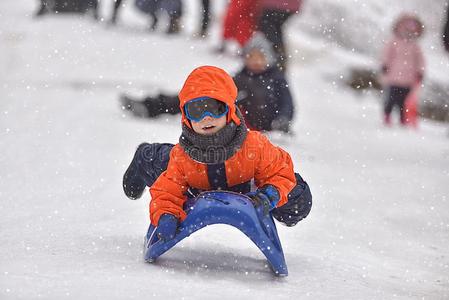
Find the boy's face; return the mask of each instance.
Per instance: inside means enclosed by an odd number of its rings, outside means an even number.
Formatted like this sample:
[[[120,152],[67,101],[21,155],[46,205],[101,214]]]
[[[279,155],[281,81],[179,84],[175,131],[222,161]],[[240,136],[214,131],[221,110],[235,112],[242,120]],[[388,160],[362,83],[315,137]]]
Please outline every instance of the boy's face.
[[[219,118],[214,118],[210,116],[205,116],[201,121],[197,122],[196,122],[192,120],[191,123],[193,129],[196,133],[204,135],[210,135],[215,133],[226,126],[226,121],[227,116],[225,115]]]
[[[256,74],[264,72],[267,68],[267,60],[264,54],[260,50],[254,49],[253,49],[246,55],[245,62],[246,67],[252,72]]]

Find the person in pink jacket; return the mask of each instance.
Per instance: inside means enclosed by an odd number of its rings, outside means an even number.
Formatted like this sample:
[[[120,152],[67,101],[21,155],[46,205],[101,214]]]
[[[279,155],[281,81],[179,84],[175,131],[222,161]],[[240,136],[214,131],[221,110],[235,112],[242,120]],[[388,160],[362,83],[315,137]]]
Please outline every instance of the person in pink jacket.
[[[421,83],[424,75],[424,60],[423,55],[417,40],[422,34],[423,30],[423,26],[419,19],[413,15],[404,14],[399,17],[393,28],[393,37],[386,45],[383,52],[382,67],[383,81],[387,95],[384,108],[384,121],[386,125],[391,125],[391,120],[390,115],[395,106],[399,107],[401,125],[406,123],[404,107],[405,101],[413,86]]]

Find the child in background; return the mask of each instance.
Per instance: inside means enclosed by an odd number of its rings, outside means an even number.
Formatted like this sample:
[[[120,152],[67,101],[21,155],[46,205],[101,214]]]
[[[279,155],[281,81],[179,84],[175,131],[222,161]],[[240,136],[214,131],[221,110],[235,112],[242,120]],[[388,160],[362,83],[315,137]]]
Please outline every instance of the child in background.
[[[222,53],[226,51],[226,45],[228,41],[233,40],[237,41],[239,45],[243,48],[247,42],[252,36],[257,27],[257,22],[259,15],[258,0],[230,0],[228,4],[224,18],[223,25],[222,42],[216,52]]]
[[[390,115],[394,107],[397,106],[400,112],[400,121],[403,126],[406,122],[404,107],[405,101],[409,93],[413,86],[421,83],[424,75],[424,60],[423,55],[417,40],[422,35],[423,29],[422,24],[416,16],[412,15],[403,15],[398,18],[393,28],[394,37],[387,43],[384,49],[382,64],[383,83],[386,87],[386,99],[384,109],[384,121],[387,126],[391,125],[391,119]]]
[[[246,123],[249,128],[254,130],[265,131],[278,130],[286,133],[290,133],[290,127],[294,112],[293,99],[284,72],[280,71],[276,65],[277,61],[277,56],[271,43],[266,39],[262,33],[256,32],[246,45],[243,50],[245,64],[243,68],[234,78],[236,84],[239,92],[237,100],[237,104],[242,112]]]
[[[248,130],[236,105],[237,89],[232,78],[224,70],[211,66],[204,66],[196,69],[189,75],[179,95],[182,125],[182,132],[178,144],[143,144],[139,146],[132,161],[123,178],[123,186],[126,195],[132,199],[139,198],[146,186],[150,187],[151,198],[150,207],[150,222],[157,227],[157,236],[164,241],[175,237],[177,226],[187,217],[183,207],[187,199],[194,197],[204,190],[225,190],[248,194],[256,207],[260,205],[266,215],[270,213],[279,221],[288,226],[293,226],[308,215],[311,208],[312,197],[308,186],[298,173],[294,173],[292,160],[287,152],[271,144],[267,138],[259,132]],[[251,182],[253,181],[258,190],[251,192]]]

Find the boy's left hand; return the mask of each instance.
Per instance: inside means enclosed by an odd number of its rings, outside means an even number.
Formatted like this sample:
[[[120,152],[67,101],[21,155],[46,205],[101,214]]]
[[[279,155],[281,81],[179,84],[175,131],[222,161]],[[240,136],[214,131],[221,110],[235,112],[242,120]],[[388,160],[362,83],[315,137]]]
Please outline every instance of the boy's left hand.
[[[261,207],[265,216],[267,216],[276,206],[280,199],[280,196],[277,188],[272,185],[266,185],[260,188],[253,192],[247,194],[251,199],[253,203],[256,208]]]

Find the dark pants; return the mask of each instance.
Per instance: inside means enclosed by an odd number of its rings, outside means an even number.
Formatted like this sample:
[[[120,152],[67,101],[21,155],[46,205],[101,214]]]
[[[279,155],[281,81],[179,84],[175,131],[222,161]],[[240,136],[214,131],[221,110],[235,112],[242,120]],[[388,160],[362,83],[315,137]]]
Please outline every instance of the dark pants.
[[[410,88],[394,86],[390,86],[388,92],[387,97],[385,103],[384,112],[386,117],[389,117],[394,107],[397,106],[400,112],[400,121],[404,124],[406,120],[405,119],[405,115],[404,106],[406,98],[410,91]]]
[[[267,39],[273,44],[273,48],[277,54],[278,58],[278,65],[282,71],[285,68],[287,56],[283,36],[283,32],[282,28],[284,24],[287,20],[293,13],[281,10],[265,9],[262,13],[259,23],[259,28],[261,32],[263,32]]]
[[[156,180],[166,169],[168,164],[170,152],[174,144],[142,143],[138,148],[130,165],[126,171],[123,178],[123,188],[126,195],[132,199],[136,199],[141,196],[146,186],[151,186]],[[272,213],[273,217],[282,223],[288,226],[293,226],[308,215],[311,209],[312,203],[312,196],[308,185],[297,172],[295,174],[297,184],[292,190],[288,196],[288,202],[282,206],[274,209]],[[190,195],[195,197],[196,191],[192,190]]]
[[[206,36],[207,32],[211,17],[210,12],[210,1],[208,0],[202,0],[202,20],[200,34],[204,36],[205,34]]]
[[[446,21],[444,28],[443,35],[443,40],[444,46],[447,52],[449,52],[449,3],[446,8],[447,12]]]
[[[114,24],[116,23],[117,19],[118,12],[121,6],[122,0],[115,0],[113,10],[112,16],[110,22]]]
[[[78,13],[86,13],[92,10],[93,14],[96,19],[98,18],[98,0],[40,0],[40,7],[36,15],[37,16],[43,15],[43,14],[51,12],[64,13],[64,12],[73,13],[71,12]]]

